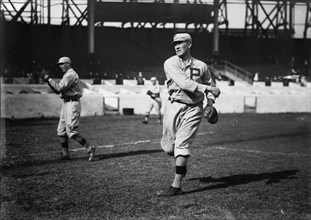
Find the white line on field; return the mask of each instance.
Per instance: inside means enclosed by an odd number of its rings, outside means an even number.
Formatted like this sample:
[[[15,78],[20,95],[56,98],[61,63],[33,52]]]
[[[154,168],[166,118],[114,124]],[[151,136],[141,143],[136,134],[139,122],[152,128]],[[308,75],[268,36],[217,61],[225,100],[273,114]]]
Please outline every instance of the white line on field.
[[[212,149],[224,150],[231,151],[235,151],[251,153],[263,154],[274,155],[289,156],[306,157],[311,157],[311,155],[305,154],[301,154],[297,152],[293,153],[274,152],[261,151],[255,150],[239,149],[229,148],[217,146],[211,148],[214,148]]]
[[[121,143],[113,145],[104,145],[94,146],[97,148],[112,148],[118,146],[133,145],[135,145],[143,143],[149,143],[152,141],[150,140],[142,140],[138,141],[124,143]],[[77,151],[82,151],[86,149],[84,148],[78,148],[70,150],[74,152]],[[156,143],[158,142],[154,142],[152,143]]]
[[[101,145],[95,147],[97,148],[112,148],[118,146],[131,145],[135,145],[143,143],[149,143],[152,141],[150,140],[139,140],[137,141],[125,143],[121,143],[113,145]],[[202,133],[198,133],[197,136],[205,135],[206,134],[210,134],[214,132],[200,132]],[[74,152],[77,151],[81,151],[86,149],[83,148],[78,148],[70,150]],[[160,143],[160,141],[154,141],[151,143]]]
[[[131,142],[115,144],[104,145],[94,146],[99,149],[102,148],[112,148],[118,146],[135,145],[143,143],[149,143],[151,142],[155,144],[159,144],[160,142],[160,140],[153,140],[147,139],[149,140],[140,140]],[[51,152],[43,153],[45,152],[35,153],[27,154],[24,156],[32,156],[41,155],[45,155],[53,153],[60,153],[60,151],[49,151]],[[81,148],[83,147],[79,148],[71,149],[68,151],[72,152],[85,151],[85,148]],[[200,132],[202,133],[198,133],[197,136],[205,135],[206,134],[210,134],[214,132]],[[10,158],[16,158],[21,156],[10,156]]]
[[[203,132],[197,133],[197,136],[199,136],[207,134],[213,134],[213,132],[211,131],[207,131],[209,132]]]
[[[97,146],[96,144],[96,149],[101,148],[112,148],[117,146],[134,145],[144,143],[159,143],[159,141],[153,141],[153,142],[150,140],[139,140],[141,141],[137,141],[124,143],[105,145]],[[62,152],[60,151],[51,151],[47,152],[43,152],[37,153],[26,154],[23,156],[37,156],[51,154],[56,154]],[[78,148],[68,150],[71,152],[85,151],[86,149],[82,147]],[[8,156],[11,158],[17,158],[21,156],[19,156]]]
[[[305,154],[300,154],[296,152],[294,153],[271,152],[270,152],[254,150],[240,149],[229,148],[218,146],[214,146],[212,147],[207,148],[210,149],[214,149],[231,151],[235,151],[253,153],[262,154],[277,155],[288,156],[307,157],[311,157],[311,155]],[[161,140],[155,139],[151,140],[150,139],[146,140],[141,140],[130,142],[114,144],[105,145],[101,145],[95,146],[97,149],[104,148],[111,148],[119,146],[134,145],[145,143],[150,143],[159,144]],[[61,151],[49,151],[51,152],[43,153],[34,153],[25,155],[25,156],[29,156],[44,155],[54,153],[58,153]],[[71,152],[85,151],[85,148],[80,148],[70,149]],[[196,135],[199,136],[214,133],[211,131],[207,132],[201,132]],[[9,156],[12,158],[16,158],[21,156]],[[206,157],[206,155],[202,154],[201,155]]]

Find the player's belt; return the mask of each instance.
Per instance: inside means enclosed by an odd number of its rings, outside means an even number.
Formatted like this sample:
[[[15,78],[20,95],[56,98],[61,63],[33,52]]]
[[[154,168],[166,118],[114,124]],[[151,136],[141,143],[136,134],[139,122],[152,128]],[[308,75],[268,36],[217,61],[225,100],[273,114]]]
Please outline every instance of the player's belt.
[[[185,103],[184,103],[179,100],[172,99],[171,97],[168,97],[168,99],[171,103],[175,102],[183,104],[187,104]]]
[[[64,102],[77,101],[79,101],[79,98],[81,97],[77,96],[66,96],[68,97],[63,97]]]
[[[203,102],[195,103],[186,103],[179,100],[175,100],[170,97],[168,97],[168,99],[171,103],[175,103],[173,102],[177,103],[184,104],[188,106],[193,106],[191,107],[202,105]]]

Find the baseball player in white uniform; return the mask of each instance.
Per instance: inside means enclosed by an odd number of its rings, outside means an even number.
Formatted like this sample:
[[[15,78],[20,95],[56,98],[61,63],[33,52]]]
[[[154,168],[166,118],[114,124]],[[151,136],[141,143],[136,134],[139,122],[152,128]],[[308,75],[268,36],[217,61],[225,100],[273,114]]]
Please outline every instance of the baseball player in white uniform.
[[[148,101],[148,105],[146,109],[145,116],[143,123],[146,124],[148,124],[148,120],[151,112],[153,108],[155,109],[157,116],[158,124],[162,123],[161,122],[161,109],[162,103],[160,95],[161,91],[161,89],[158,83],[157,82],[157,78],[155,77],[153,77],[150,79],[152,83],[152,86],[148,88],[147,93],[150,97]]]
[[[206,97],[208,105],[213,105],[214,101],[220,95],[220,90],[214,86],[210,86],[211,80],[211,74],[206,64],[198,59],[192,57],[190,51],[192,44],[192,37],[187,33],[180,33],[173,36],[173,44],[176,55],[171,57],[164,62],[164,69],[167,79],[166,83],[168,90],[169,97],[166,103],[163,116],[163,135],[161,141],[161,147],[167,154],[174,157],[175,161],[175,175],[172,185],[167,189],[158,193],[158,196],[168,196],[179,195],[183,193],[181,187],[183,179],[187,172],[187,165],[191,146],[194,140],[202,118],[203,110],[203,101]]]
[[[89,161],[93,160],[95,152],[95,147],[90,145],[86,140],[86,139],[79,134],[78,129],[80,119],[81,107],[80,99],[83,95],[82,90],[79,85],[79,77],[78,75],[71,66],[71,62],[70,58],[66,57],[61,57],[57,63],[64,74],[62,78],[59,83],[53,80],[47,73],[48,72],[43,71],[41,75],[43,81],[48,83],[51,89],[57,94],[61,94],[62,104],[58,126],[57,131],[61,145],[62,149],[62,155],[61,159],[66,160],[70,159],[68,147],[68,138],[72,138],[86,148],[87,152],[89,156]]]

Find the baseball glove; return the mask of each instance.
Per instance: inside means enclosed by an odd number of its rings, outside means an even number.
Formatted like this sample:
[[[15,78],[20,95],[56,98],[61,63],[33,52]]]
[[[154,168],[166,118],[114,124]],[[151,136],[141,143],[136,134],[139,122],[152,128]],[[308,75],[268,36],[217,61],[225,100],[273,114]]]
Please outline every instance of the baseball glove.
[[[46,70],[42,70],[40,74],[40,76],[43,82],[48,82],[49,78],[51,78],[47,71]]]
[[[149,90],[146,92],[148,93],[146,94],[151,96],[152,94],[153,93]]]
[[[211,105],[208,105],[205,109],[204,108],[203,117],[207,119],[207,120],[210,124],[214,124],[218,122],[218,113],[216,109],[216,108]]]

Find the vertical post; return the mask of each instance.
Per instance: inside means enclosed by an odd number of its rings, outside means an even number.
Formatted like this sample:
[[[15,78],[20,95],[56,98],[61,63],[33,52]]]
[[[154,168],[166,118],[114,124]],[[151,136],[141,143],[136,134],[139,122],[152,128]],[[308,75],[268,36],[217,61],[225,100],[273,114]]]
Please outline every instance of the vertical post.
[[[51,0],[48,0],[47,3],[47,15],[48,13],[47,18],[47,24],[50,25],[51,23]]]
[[[34,13],[33,4],[32,0],[28,1],[30,2],[30,19],[31,17],[30,22],[31,24],[35,23],[33,21],[33,16],[34,18],[33,13]]]
[[[88,0],[88,51],[90,55],[93,54],[94,54],[94,40],[95,42],[94,32],[95,14],[95,0]]]
[[[213,42],[213,56],[218,57],[219,51],[219,36],[218,19],[219,4],[219,0],[214,0],[214,25]]]
[[[290,5],[289,8],[289,32],[290,30],[289,36],[291,37],[295,37],[293,36],[294,34],[293,24],[294,18],[294,12],[295,8],[294,10],[295,3],[291,2],[288,4]]]
[[[310,75],[309,70],[310,70],[311,58],[311,47],[309,43],[308,42],[307,34],[308,28],[311,28],[311,4],[308,2],[306,2],[306,17],[305,21],[304,36],[304,56],[304,68],[305,76],[309,76]],[[311,99],[310,102],[311,104]]]
[[[35,22],[33,23],[38,24],[39,23],[38,20],[38,1],[36,0],[34,4],[34,14],[35,12],[34,16]]]
[[[307,39],[307,32],[309,27],[311,27],[310,25],[311,17],[310,13],[311,11],[311,4],[308,2],[306,2],[306,13],[305,20],[304,35],[304,39]]]
[[[4,78],[4,66],[5,62],[4,57],[4,37],[5,33],[4,26],[4,11],[0,8],[0,39],[0,75],[1,81],[3,76]],[[0,87],[2,86],[2,82],[0,82]],[[1,104],[3,104],[2,101]]]

